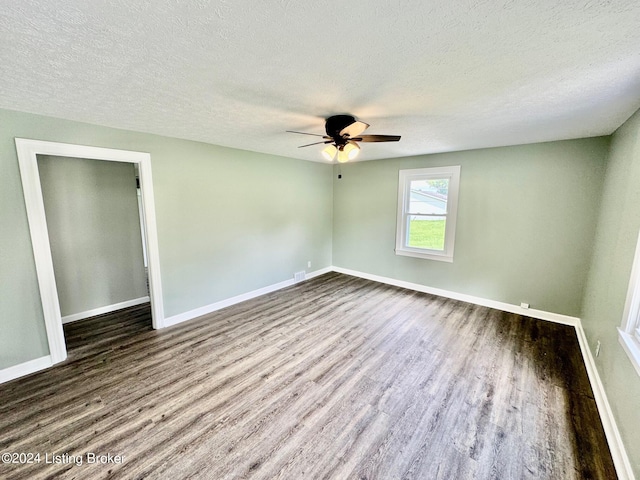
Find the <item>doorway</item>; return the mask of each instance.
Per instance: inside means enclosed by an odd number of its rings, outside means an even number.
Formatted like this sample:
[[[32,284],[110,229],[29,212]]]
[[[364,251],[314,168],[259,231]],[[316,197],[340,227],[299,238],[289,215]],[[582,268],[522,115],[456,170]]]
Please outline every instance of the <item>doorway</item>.
[[[15,138],[31,238],[50,354],[52,363],[58,363],[66,359],[67,353],[62,324],[62,319],[54,273],[50,241],[45,216],[45,212],[37,160],[38,155],[45,155],[55,157],[70,157],[91,160],[99,160],[132,163],[138,167],[141,196],[142,214],[142,227],[148,264],[148,279],[153,329],[164,327],[164,318],[158,247],[150,157],[147,153]]]

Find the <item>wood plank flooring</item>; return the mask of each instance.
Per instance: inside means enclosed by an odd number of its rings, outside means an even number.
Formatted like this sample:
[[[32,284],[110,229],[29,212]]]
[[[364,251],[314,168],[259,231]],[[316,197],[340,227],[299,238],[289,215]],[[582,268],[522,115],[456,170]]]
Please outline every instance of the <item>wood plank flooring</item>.
[[[573,328],[332,273],[162,331],[151,330],[149,306],[140,306],[65,326],[69,360],[51,369],[0,386],[0,452],[40,453],[40,462],[24,465],[0,463],[0,479],[83,479],[106,478],[200,479],[616,479],[615,473]],[[87,464],[87,453],[124,456],[123,463]],[[60,463],[46,463],[45,455],[59,455]]]

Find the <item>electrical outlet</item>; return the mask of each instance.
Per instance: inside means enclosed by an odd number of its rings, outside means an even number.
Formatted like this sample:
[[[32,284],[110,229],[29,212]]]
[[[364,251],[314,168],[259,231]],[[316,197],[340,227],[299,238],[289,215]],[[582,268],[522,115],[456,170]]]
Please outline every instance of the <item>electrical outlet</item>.
[[[530,305],[529,303],[524,303],[524,302],[520,304],[521,308],[525,309],[529,309]]]
[[[311,268],[311,261],[308,261],[307,264],[307,268]]]
[[[601,342],[599,341],[598,340],[595,351],[595,356],[598,357],[600,352],[601,346]]]

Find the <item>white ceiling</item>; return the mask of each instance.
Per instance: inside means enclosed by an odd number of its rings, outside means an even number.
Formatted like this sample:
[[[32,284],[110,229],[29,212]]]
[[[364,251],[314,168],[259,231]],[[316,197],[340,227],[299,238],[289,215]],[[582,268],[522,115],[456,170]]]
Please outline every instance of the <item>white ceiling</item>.
[[[314,138],[284,132],[293,129],[323,134],[325,116],[347,112],[372,125],[366,133],[403,135],[399,143],[362,144],[362,160],[611,134],[640,106],[640,4],[639,0],[474,0],[391,0],[349,1],[286,0],[258,1],[157,0],[151,1],[24,0],[0,4],[0,107],[321,162],[320,146],[297,149]]]

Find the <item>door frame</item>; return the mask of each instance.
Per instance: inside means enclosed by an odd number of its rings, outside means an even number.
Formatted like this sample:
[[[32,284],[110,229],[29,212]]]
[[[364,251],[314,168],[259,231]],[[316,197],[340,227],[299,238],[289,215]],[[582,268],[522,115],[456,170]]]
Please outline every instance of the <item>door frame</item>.
[[[15,141],[19,165],[40,294],[51,360],[54,364],[64,361],[67,356],[61,313],[55,280],[49,236],[46,221],[42,191],[36,155],[43,155],[133,163],[138,165],[143,208],[143,221],[148,259],[148,275],[153,328],[158,329],[164,327],[164,314],[154,196],[151,168],[151,157],[148,153],[27,139],[16,138]]]

